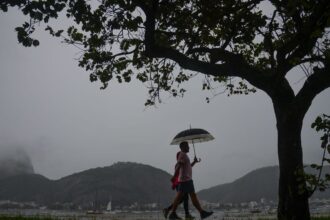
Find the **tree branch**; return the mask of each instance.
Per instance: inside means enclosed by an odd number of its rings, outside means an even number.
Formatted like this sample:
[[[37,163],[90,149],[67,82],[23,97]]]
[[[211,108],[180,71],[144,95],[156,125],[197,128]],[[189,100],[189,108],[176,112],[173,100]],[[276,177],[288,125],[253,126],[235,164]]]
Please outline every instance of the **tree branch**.
[[[149,7],[143,7],[142,9],[145,13],[146,17],[145,28],[146,26],[145,33],[145,37],[144,41],[145,45],[145,52],[148,57],[155,43],[155,39],[154,38],[155,32],[156,16],[155,16],[158,5],[158,1],[152,1],[152,6],[148,8]]]
[[[189,70],[212,76],[240,77],[248,81],[252,85],[270,94],[273,93],[273,89],[272,85],[273,81],[271,75],[263,72],[249,65],[242,59],[237,59],[238,56],[229,52],[222,53],[228,55],[225,63],[219,64],[209,63],[190,58],[183,54],[173,49],[164,47],[154,46],[149,54],[151,56],[154,58],[166,58],[172,60],[177,63],[183,68]]]
[[[309,17],[305,18],[306,22],[302,23],[302,19],[297,15],[298,11],[292,15],[292,19],[295,21],[297,30],[295,34],[286,42],[278,49],[277,58],[279,65],[280,63],[279,69],[281,73],[280,77],[284,77],[284,76],[289,70],[295,66],[293,60],[300,60],[304,58],[312,49],[315,45],[319,37],[316,33],[317,31],[324,30],[327,26],[327,22],[328,16],[325,15],[330,9],[329,4],[327,0],[323,0],[318,3],[312,13]]]
[[[296,96],[296,104],[302,107],[304,113],[306,113],[314,98],[321,92],[328,88],[330,88],[330,63],[327,63],[325,67],[320,69],[320,68],[315,67],[314,69],[314,73],[308,77],[305,83],[302,88]]]
[[[266,50],[270,55],[270,63],[272,68],[275,68],[275,64],[276,64],[274,56],[274,46],[272,40],[273,27],[273,23],[277,13],[277,10],[274,10],[271,20],[269,23],[268,28],[268,32],[264,34],[264,46]]]
[[[239,54],[236,54],[232,52],[226,51],[225,49],[219,48],[211,48],[202,47],[198,48],[194,48],[187,51],[186,54],[201,53],[209,53],[210,55],[211,63],[217,63],[218,61],[222,61],[236,63],[241,63],[245,62],[243,56]]]

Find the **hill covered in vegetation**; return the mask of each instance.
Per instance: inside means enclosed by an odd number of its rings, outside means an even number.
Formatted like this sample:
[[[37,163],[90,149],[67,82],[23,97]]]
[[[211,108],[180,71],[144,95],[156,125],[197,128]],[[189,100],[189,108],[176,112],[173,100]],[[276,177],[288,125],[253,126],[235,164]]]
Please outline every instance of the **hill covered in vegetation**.
[[[0,180],[0,200],[25,201],[34,201],[39,203],[48,205],[56,203],[70,203],[88,208],[97,204],[98,208],[103,207],[111,200],[114,206],[119,206],[130,205],[134,203],[144,204],[153,203],[160,203],[167,204],[173,199],[174,193],[170,187],[170,181],[171,175],[164,171],[148,165],[128,162],[120,162],[106,167],[96,168],[73,174],[57,180],[50,180],[40,175],[34,174],[26,174],[13,176]]]

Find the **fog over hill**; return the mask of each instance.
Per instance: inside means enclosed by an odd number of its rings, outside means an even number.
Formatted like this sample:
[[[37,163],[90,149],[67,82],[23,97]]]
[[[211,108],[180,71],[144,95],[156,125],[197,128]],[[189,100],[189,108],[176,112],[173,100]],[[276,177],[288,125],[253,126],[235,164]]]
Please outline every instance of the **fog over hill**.
[[[34,169],[30,158],[26,151],[22,148],[17,146],[0,146],[0,179],[12,176],[23,174],[32,174],[34,173]]]

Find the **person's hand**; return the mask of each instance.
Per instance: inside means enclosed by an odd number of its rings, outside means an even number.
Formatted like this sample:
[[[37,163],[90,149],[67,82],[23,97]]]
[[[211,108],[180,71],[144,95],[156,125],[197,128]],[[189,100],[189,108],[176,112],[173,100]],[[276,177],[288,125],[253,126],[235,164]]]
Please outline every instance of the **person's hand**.
[[[172,176],[171,180],[172,184],[174,182],[176,177],[174,176]]]
[[[196,163],[201,162],[201,158],[197,158],[195,155],[193,162],[194,163]]]

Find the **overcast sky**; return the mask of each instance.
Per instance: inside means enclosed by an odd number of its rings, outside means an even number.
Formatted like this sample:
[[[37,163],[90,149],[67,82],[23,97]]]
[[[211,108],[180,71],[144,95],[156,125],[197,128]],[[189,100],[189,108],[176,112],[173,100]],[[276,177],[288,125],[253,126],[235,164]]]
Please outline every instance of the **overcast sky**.
[[[233,181],[250,171],[265,166],[277,165],[277,137],[273,107],[270,99],[261,91],[248,96],[234,96],[220,95],[214,98],[209,105],[205,101],[205,97],[211,94],[202,91],[201,77],[197,77],[184,86],[188,91],[183,99],[166,98],[156,107],[145,108],[144,103],[147,97],[147,91],[144,85],[136,81],[129,84],[112,83],[107,90],[100,90],[100,84],[89,82],[89,74],[77,66],[78,51],[76,48],[60,43],[59,39],[52,38],[46,33],[42,32],[38,35],[42,45],[36,48],[25,48],[18,44],[14,28],[23,22],[15,12],[5,14],[0,12],[0,20],[0,154],[5,154],[6,149],[20,147],[25,149],[31,158],[35,171],[51,179],[56,179],[91,168],[107,166],[119,161],[128,161],[148,164],[172,173],[175,162],[175,157],[178,147],[169,145],[175,135],[189,126],[206,129],[215,137],[214,141],[196,145],[197,156],[202,158],[202,162],[194,167],[193,176],[197,190],[224,183]],[[321,158],[319,135],[311,129],[310,125],[317,115],[330,112],[330,90],[328,89],[316,97],[304,121],[302,140],[305,163],[319,162]],[[302,87],[304,74],[298,68],[289,77],[296,88]]]

